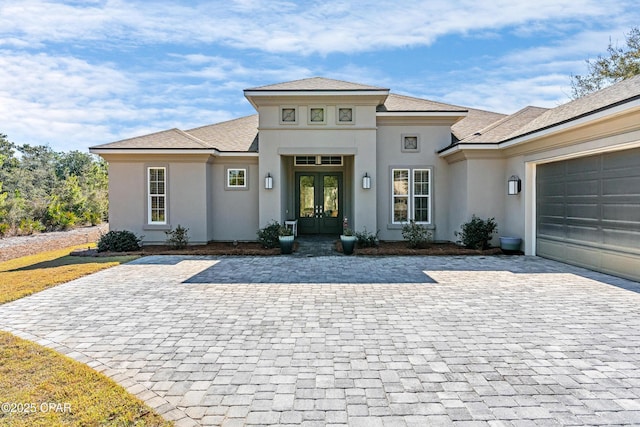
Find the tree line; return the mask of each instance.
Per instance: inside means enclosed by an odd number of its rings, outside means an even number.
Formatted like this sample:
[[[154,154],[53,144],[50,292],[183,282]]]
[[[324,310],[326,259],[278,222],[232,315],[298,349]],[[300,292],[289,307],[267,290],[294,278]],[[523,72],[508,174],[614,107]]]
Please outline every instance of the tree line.
[[[90,154],[77,151],[63,152],[55,152],[50,147],[42,145],[18,145],[9,141],[6,135],[0,134],[0,236],[31,234],[35,232],[64,230],[74,226],[89,224],[95,225],[107,219],[108,203],[108,179],[106,162]]]

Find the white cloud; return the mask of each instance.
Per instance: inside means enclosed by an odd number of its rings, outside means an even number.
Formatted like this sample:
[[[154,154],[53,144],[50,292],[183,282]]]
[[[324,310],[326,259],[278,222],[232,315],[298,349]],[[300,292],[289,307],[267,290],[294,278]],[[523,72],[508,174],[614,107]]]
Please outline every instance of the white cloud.
[[[401,3],[360,1],[320,4],[311,1],[297,2],[282,2],[250,1],[186,3],[104,1],[84,6],[36,0],[27,0],[16,4],[7,2],[0,8],[0,34],[6,36],[4,41],[18,44],[57,41],[97,41],[119,44],[126,43],[154,44],[159,43],[216,43],[237,48],[300,54],[367,51],[408,46],[427,46],[440,36],[451,34],[466,34],[511,28],[523,31],[542,21],[547,28],[566,19],[577,20],[589,17],[602,19],[618,14],[623,7],[619,2],[598,0],[521,0],[482,2],[468,0],[460,2],[440,0],[426,2],[414,0]]]

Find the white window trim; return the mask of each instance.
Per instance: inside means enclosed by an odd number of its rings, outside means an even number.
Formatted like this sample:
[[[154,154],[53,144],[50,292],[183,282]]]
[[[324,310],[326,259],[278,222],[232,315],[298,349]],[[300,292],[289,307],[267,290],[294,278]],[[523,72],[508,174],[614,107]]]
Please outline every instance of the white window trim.
[[[225,190],[247,190],[249,187],[248,179],[249,181],[248,171],[248,167],[226,167],[225,170]],[[230,181],[230,173],[233,171],[244,171],[244,181],[243,185],[231,184]]]
[[[146,172],[147,214],[147,225],[166,225],[168,217],[168,204],[167,189],[168,185],[167,174],[167,166],[148,166]],[[162,170],[164,177],[164,194],[151,194],[151,170]],[[152,197],[160,197],[164,198],[164,221],[152,221]]]
[[[428,221],[416,221],[417,224],[431,225],[433,208],[432,206],[433,172],[431,168],[419,167],[393,167],[390,174],[391,186],[390,190],[391,196],[390,200],[391,210],[391,224],[394,224],[398,225],[407,223],[414,219],[414,213],[415,199],[418,197],[422,198],[426,197],[428,200]],[[394,192],[394,177],[395,171],[408,171],[408,195],[396,195]],[[394,214],[394,197],[405,197],[408,199],[407,212],[407,221],[395,221]],[[428,174],[428,195],[416,195],[414,185],[416,171],[426,171]]]

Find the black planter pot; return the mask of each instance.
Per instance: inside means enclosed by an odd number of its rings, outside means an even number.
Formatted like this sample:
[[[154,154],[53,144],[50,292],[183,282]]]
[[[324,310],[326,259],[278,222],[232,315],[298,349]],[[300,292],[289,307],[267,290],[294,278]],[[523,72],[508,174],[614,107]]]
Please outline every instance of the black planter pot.
[[[357,238],[354,236],[349,236],[341,235],[340,237],[344,255],[349,255],[353,254]]]
[[[293,252],[294,236],[280,236],[279,239],[281,254],[290,254]]]

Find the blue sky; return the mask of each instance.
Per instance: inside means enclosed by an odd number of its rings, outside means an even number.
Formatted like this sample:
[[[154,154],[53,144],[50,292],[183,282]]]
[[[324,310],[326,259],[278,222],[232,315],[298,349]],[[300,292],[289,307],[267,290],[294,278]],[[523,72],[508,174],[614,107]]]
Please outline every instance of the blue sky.
[[[624,34],[640,22],[637,0],[528,0],[454,1],[450,0],[386,2],[374,1],[286,1],[246,0],[208,1],[148,1],[96,0],[80,1],[0,0],[0,131],[15,143],[47,144],[57,151],[85,150],[90,146],[175,127],[187,129],[255,113],[242,94],[245,88],[317,76],[387,87],[396,93],[511,114],[526,105],[553,107],[569,100],[570,75],[586,73],[585,60],[605,52],[610,39],[624,45]]]

